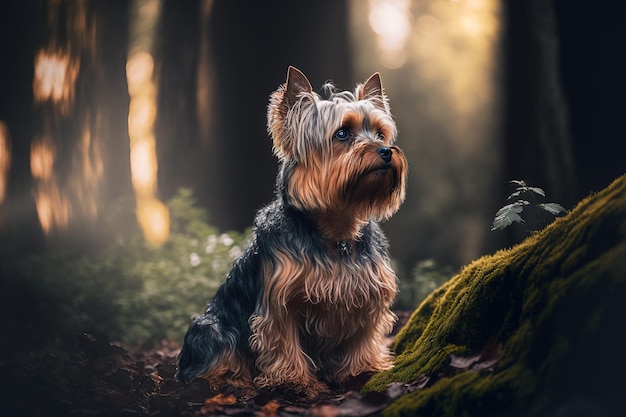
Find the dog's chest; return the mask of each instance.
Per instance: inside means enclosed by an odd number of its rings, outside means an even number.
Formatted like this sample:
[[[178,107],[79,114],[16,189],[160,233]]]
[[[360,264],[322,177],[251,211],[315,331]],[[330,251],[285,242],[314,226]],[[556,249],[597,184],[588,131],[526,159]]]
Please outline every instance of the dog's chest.
[[[379,314],[388,309],[396,293],[395,276],[387,260],[377,255],[376,259],[344,259],[329,266],[314,268],[304,277],[301,297],[302,303],[299,307],[300,325],[304,333],[309,335],[340,340],[345,340],[371,324],[371,320]]]

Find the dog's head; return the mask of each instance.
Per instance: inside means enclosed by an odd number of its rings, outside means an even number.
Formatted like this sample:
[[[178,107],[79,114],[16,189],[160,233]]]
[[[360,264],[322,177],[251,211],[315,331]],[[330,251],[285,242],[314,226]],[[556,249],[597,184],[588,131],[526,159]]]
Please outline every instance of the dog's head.
[[[398,210],[405,197],[407,162],[402,150],[394,145],[397,138],[397,129],[390,112],[389,105],[378,72],[371,76],[365,83],[357,85],[355,91],[332,91],[327,100],[313,92],[310,82],[303,73],[293,67],[289,67],[286,83],[278,88],[272,95],[268,109],[268,130],[273,140],[274,152],[282,162],[281,181],[289,204],[298,209],[328,220],[336,219],[325,226],[333,237],[339,239],[353,238],[362,224],[370,220],[385,220]],[[348,218],[356,220],[357,224],[345,229],[338,222],[343,222]]]

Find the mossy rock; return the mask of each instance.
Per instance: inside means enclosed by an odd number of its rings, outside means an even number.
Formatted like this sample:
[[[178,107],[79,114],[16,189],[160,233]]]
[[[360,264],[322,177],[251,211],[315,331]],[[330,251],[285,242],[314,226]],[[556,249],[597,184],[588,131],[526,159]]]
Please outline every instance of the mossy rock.
[[[626,175],[619,178],[604,190],[585,199],[572,211],[515,247],[478,259],[467,266],[423,302],[394,341],[393,347],[397,355],[393,369],[374,376],[366,386],[366,390],[383,390],[392,382],[411,383],[426,376],[433,382],[398,399],[384,411],[387,416],[584,416],[626,416],[626,345]],[[486,347],[498,358],[496,364],[481,370],[450,370],[452,358],[479,357]]]

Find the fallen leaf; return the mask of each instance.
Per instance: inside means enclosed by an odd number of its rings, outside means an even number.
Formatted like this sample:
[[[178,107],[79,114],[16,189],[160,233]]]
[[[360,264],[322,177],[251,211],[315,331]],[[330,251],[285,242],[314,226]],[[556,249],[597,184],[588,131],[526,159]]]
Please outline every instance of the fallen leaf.
[[[235,396],[231,394],[232,395],[225,396],[221,393],[213,397],[206,399],[203,404],[200,410],[201,414],[207,414],[211,412],[215,411],[225,405],[231,405],[236,404],[237,400]]]
[[[150,375],[151,379],[158,385],[160,382],[164,380],[164,378],[157,374],[159,373],[155,372],[152,372]]]
[[[426,387],[431,380],[431,376],[427,374],[421,374],[414,381],[407,386],[407,391],[410,392],[414,391],[418,389],[422,389]]]
[[[491,340],[478,354],[466,357],[450,354],[448,366],[456,369],[477,371],[492,368],[499,360],[502,355],[503,348],[501,344]]]
[[[388,385],[384,392],[390,400],[394,400],[404,395],[408,392],[408,385],[400,382],[396,382]]]
[[[499,358],[491,358],[493,359],[485,360],[476,363],[472,366],[470,370],[475,371],[490,369],[499,361]]]
[[[389,403],[389,398],[384,393],[370,392],[362,396],[360,393],[353,393],[346,398],[337,408],[338,414],[340,416],[363,417],[376,414],[381,411]]]
[[[275,417],[277,416],[277,412],[278,410],[281,406],[279,402],[275,400],[272,400],[267,403],[261,408],[260,415],[263,417]]]
[[[450,354],[449,357],[450,361],[448,365],[453,368],[464,370],[468,370],[476,363],[480,360],[481,355],[479,354],[467,357],[458,356],[454,354]]]
[[[328,404],[324,404],[320,406],[314,407],[310,410],[312,417],[336,417],[340,415],[337,407],[333,405]]]

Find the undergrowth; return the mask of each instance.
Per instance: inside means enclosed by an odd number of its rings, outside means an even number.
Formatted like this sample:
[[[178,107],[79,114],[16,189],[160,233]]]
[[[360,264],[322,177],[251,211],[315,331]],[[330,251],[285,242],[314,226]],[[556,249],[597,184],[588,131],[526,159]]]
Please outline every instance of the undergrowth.
[[[192,316],[201,313],[231,268],[233,261],[241,254],[246,235],[235,232],[222,233],[208,223],[205,211],[197,207],[191,191],[182,188],[168,203],[171,219],[171,231],[167,241],[161,248],[146,244],[135,221],[125,222],[120,219],[134,219],[132,202],[118,201],[104,214],[101,223],[105,242],[96,248],[83,251],[61,247],[50,247],[43,253],[31,254],[15,258],[7,254],[1,254],[3,279],[0,284],[6,299],[4,307],[7,311],[2,320],[4,327],[13,338],[6,343],[45,346],[83,332],[87,332],[129,345],[152,342],[164,338],[181,339]]]

